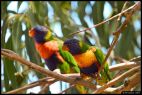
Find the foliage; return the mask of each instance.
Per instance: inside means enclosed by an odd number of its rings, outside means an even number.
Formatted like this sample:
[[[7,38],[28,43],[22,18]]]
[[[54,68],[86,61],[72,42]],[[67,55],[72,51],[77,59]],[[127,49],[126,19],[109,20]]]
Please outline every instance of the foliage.
[[[117,19],[112,20],[96,28],[91,30],[84,33],[80,33],[75,35],[69,36],[67,35],[84,28],[90,27],[108,18],[121,12],[123,6],[125,2],[123,1],[108,1],[110,2],[102,1],[81,1],[83,2],[75,1],[65,1],[67,2],[59,1],[58,2],[52,1],[34,1],[36,2],[30,1],[17,1],[17,11],[11,10],[6,9],[13,1],[2,1],[1,4],[1,47],[9,49],[14,51],[24,58],[36,63],[41,66],[44,66],[42,60],[37,53],[32,39],[28,37],[28,30],[32,27],[39,24],[39,25],[48,26],[52,30],[54,35],[64,40],[70,37],[75,37],[79,39],[84,39],[84,42],[94,45],[94,41],[98,47],[101,43],[101,48],[108,49],[112,40],[112,34],[117,28],[116,23]],[[141,47],[141,38],[140,34],[141,28],[139,28],[137,23],[141,21],[141,12],[139,11],[135,13],[132,19],[127,27],[125,31],[121,36],[117,45],[114,50],[114,56],[119,56],[126,59],[129,59],[134,57],[140,55]],[[31,74],[40,78],[44,77],[42,75],[36,72],[31,71],[27,68],[18,64],[18,62],[9,60],[4,58],[1,59],[2,70],[1,76],[3,77],[1,81],[2,83],[2,91],[9,91],[15,89],[24,84],[27,84],[29,79],[28,75]],[[112,11],[107,18],[103,14],[107,4],[111,5]],[[23,11],[19,11],[22,5],[27,6]],[[17,75],[15,78],[15,73],[22,72],[23,76]],[[129,7],[135,3],[131,1],[127,7]],[[120,24],[125,18],[125,16],[122,16]],[[16,81],[20,79],[22,81]],[[62,35],[59,34],[64,34]]]

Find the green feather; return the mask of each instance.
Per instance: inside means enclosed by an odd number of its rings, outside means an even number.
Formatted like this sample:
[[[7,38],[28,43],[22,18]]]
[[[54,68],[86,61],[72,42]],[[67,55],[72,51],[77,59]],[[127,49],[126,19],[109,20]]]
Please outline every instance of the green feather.
[[[73,68],[73,72],[76,73],[80,73],[80,70],[74,58],[70,53],[71,52],[65,51],[62,50],[63,41],[59,40],[60,39],[55,38],[56,41],[58,41],[59,51],[60,55],[62,56],[65,61],[65,63],[64,61],[62,65],[62,62],[59,66],[59,67],[61,71],[61,72],[66,73],[72,73],[70,72]],[[85,93],[83,92],[86,91],[85,87],[78,85],[76,85],[76,89],[81,93]]]
[[[59,47],[59,51],[64,60],[72,67],[73,67],[73,68],[77,74],[78,72],[79,74],[80,70],[74,58],[68,51],[64,51],[60,48]]]
[[[82,53],[86,52],[89,48],[89,45],[84,43],[81,41],[79,43],[80,48]]]
[[[94,48],[96,48],[96,51],[94,52],[97,59],[100,64],[102,64],[105,58],[105,57],[102,51],[98,48],[94,46]]]
[[[111,80],[111,78],[109,72],[109,66],[107,62],[104,64],[104,67],[102,71],[100,72],[102,79],[102,81],[103,79],[105,83],[106,82],[110,80]],[[105,56],[101,50],[102,49],[100,49],[94,46],[94,48],[96,48],[96,51],[94,53],[97,59],[97,61],[100,62],[98,63],[102,65],[103,62],[105,58]]]
[[[64,73],[70,73],[70,67],[68,63],[67,62],[63,62],[63,63],[58,64],[58,68],[59,67],[61,72]]]
[[[94,46],[89,46],[89,45],[84,43],[81,41],[80,40],[79,45],[81,49],[82,53],[87,51],[89,49],[94,48],[97,50],[95,52],[93,51],[99,64],[102,65],[103,62],[105,58],[105,56],[101,50],[101,49],[98,48]],[[101,78],[102,76],[102,81],[105,82],[109,81],[110,79],[111,81],[111,78],[109,74],[109,67],[107,61],[104,66],[104,69],[100,72]]]

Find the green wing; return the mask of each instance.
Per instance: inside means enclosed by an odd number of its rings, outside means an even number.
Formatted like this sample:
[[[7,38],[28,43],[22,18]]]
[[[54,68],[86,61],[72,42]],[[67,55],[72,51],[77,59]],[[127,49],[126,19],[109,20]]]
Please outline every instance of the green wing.
[[[54,36],[54,41],[57,41],[60,55],[62,56],[65,61],[57,66],[59,67],[59,68],[62,73],[69,73],[73,70],[74,73],[79,73],[80,71],[80,69],[79,69],[77,64],[73,56],[67,51],[63,51],[62,49],[63,41],[55,37]]]
[[[66,73],[64,74],[69,73],[70,73],[70,67],[68,63],[67,62],[63,62],[63,63],[58,64],[58,68],[60,69],[61,73]]]
[[[68,51],[64,51],[60,48],[59,47],[59,51],[61,55],[68,64],[70,65],[71,69],[73,69],[75,73],[79,73],[80,71],[80,70],[74,58]]]
[[[107,81],[111,80],[111,78],[109,72],[109,66],[107,62],[106,62],[102,71],[100,72],[103,82],[107,82]],[[96,58],[98,61],[101,66],[105,58],[105,56],[101,50],[102,49],[100,49],[94,46],[94,48],[96,48],[96,51],[94,53],[96,57]]]

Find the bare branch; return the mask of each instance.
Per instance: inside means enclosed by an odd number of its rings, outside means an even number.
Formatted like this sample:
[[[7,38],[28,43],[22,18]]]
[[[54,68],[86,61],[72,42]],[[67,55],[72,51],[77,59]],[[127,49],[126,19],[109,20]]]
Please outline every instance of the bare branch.
[[[91,29],[99,26],[117,17],[127,12],[127,11],[131,11],[130,10],[134,9],[134,11],[135,11],[139,10],[141,6],[141,2],[140,1],[138,2],[132,6],[127,9],[112,17],[97,24],[96,24],[93,26],[89,28],[86,28],[80,31],[74,32],[68,35],[69,36],[82,32],[84,32],[88,30],[92,30]]]
[[[124,91],[130,91],[131,89],[132,88],[137,85],[139,84],[141,79],[140,78],[140,72],[138,72],[136,73],[128,79],[126,85],[125,82],[123,86],[122,84],[119,88],[118,86],[114,91],[111,92],[114,92],[118,94],[121,94],[123,90]]]
[[[110,47],[109,48],[106,56],[99,71],[99,72],[104,68],[104,64],[105,64],[112,50],[117,43],[118,41],[118,37],[119,39],[120,34],[124,29],[130,20],[134,12],[135,12],[140,9],[141,5],[141,2],[140,1],[138,2],[135,4],[134,4],[132,9],[129,14],[127,14],[126,18],[122,25],[116,30],[117,31],[112,34],[115,35],[115,36],[112,42]]]
[[[126,69],[135,67],[141,65],[135,62],[126,62],[124,63],[120,63],[113,66],[110,66],[109,68],[110,72],[114,72],[113,71]]]
[[[125,59],[118,56],[113,57],[114,61],[115,60],[123,63],[124,61],[124,63],[128,61],[128,60]]]
[[[46,83],[42,88],[40,92],[37,94],[47,94],[45,93],[49,90],[47,88],[51,85]]]
[[[28,89],[31,88],[36,87],[34,86],[39,86],[45,84],[45,83],[49,85],[57,81],[58,80],[52,79],[45,78],[41,79],[35,82],[33,82],[24,86],[14,90],[3,93],[6,94],[15,94]]]
[[[8,52],[10,51],[5,51],[8,49],[3,50],[2,48],[1,53],[1,55],[8,57],[10,59],[18,61],[23,64],[29,67],[34,70],[39,72],[45,75],[49,75],[51,77],[55,78],[59,80],[61,80],[65,82],[67,82],[73,84],[77,84],[85,86],[89,88],[96,89],[96,86],[93,84],[83,80],[78,80],[74,78],[70,78],[62,75],[60,74],[56,74],[58,73],[53,72],[42,67],[37,65],[34,63],[28,61],[22,58],[18,55],[14,53],[11,52],[13,51]]]
[[[114,87],[110,87],[104,90],[102,93],[111,93],[120,94],[124,91],[130,91],[131,89],[132,88],[140,83],[141,79],[140,78],[140,72],[136,72],[134,75],[128,78],[127,82],[124,81],[124,84],[118,87],[112,88]],[[101,88],[102,86],[97,85],[97,89]]]
[[[128,3],[128,1],[126,1],[123,6],[121,12],[122,13],[123,12],[125,8]],[[121,13],[118,17],[117,21],[119,22],[122,15]]]
[[[138,57],[135,57],[129,60],[132,62],[132,61],[136,62],[137,61],[141,61],[141,56],[136,56]]]
[[[15,94],[28,89],[31,88],[35,87],[36,86],[45,85],[39,93],[43,93],[46,88],[58,80],[54,79],[56,78],[48,77],[44,77],[46,78],[39,79],[39,80],[26,85],[17,89],[11,91],[5,92],[3,93],[6,94]],[[76,74],[63,74],[61,75],[75,78],[80,78],[80,74],[78,73],[74,73]]]
[[[129,70],[121,75],[110,81],[108,83],[104,85],[100,88],[94,91],[93,93],[100,93],[106,89],[107,88],[115,84],[116,83],[120,82],[121,81],[127,77],[135,73],[136,72],[140,71],[140,66],[136,66],[138,67],[135,67]]]
[[[71,88],[75,86],[76,85],[71,85],[70,87],[64,90],[57,94],[62,94],[66,92],[71,89]]]
[[[79,78],[80,76],[80,74],[79,73],[69,74],[59,74],[55,75],[57,74],[54,72],[51,71],[47,72],[49,71],[41,67],[40,68],[39,70],[39,66],[35,65],[37,64],[32,65],[34,64],[23,59],[15,53],[12,51],[8,50],[7,52],[7,49],[4,49],[4,52],[2,49],[1,54],[11,59],[16,60],[22,63],[23,64],[28,66],[32,68],[37,71],[40,70],[38,71],[44,74],[48,74],[46,72],[50,73],[51,72],[52,72],[50,75],[52,76],[49,77],[48,77],[41,79],[37,82],[34,82],[30,84],[15,90],[7,92],[8,94],[11,93],[16,93],[27,89],[33,87],[40,85],[41,85],[41,83],[47,84],[46,83],[48,82],[44,80],[48,80],[49,82],[49,79],[52,80],[50,79],[54,80],[52,79],[57,78],[56,82],[59,78],[59,81],[61,76],[62,77],[64,77],[65,79],[63,79],[61,78],[61,80],[66,81],[66,80],[67,79],[65,78],[69,79],[69,83],[72,83],[72,85],[74,81],[74,85],[75,84],[80,82],[80,80],[76,82],[76,78]],[[110,70],[111,72],[117,70],[121,70],[123,69],[135,67],[136,69],[136,66],[141,65],[134,62],[129,62],[127,63],[116,64],[115,66],[110,66]],[[94,86],[94,84],[88,86],[88,83],[87,86],[86,85],[84,86],[88,87],[93,88]],[[116,83],[113,79],[112,82]],[[82,80],[80,84],[83,84],[81,83],[85,81],[83,81]],[[52,75],[52,73],[54,73],[56,74],[54,75],[55,74]],[[123,75],[122,75],[120,76],[125,76]],[[118,76],[117,79],[119,79]],[[8,52],[10,51],[10,53]],[[42,70],[40,69],[42,68]],[[55,77],[53,78],[51,77]],[[84,82],[86,83],[86,81]],[[132,72],[132,69],[131,70]],[[130,76],[130,73],[129,74]]]

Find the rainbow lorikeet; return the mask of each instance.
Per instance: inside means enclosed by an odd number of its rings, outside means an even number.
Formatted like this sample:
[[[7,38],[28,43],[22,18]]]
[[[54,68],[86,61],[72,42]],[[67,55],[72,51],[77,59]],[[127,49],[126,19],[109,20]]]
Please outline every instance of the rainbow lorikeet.
[[[65,51],[62,51],[62,47],[63,43],[62,41],[54,37],[53,36],[51,31],[47,28],[43,26],[38,26],[40,25],[36,26],[29,31],[29,36],[33,38],[34,40],[36,49],[40,55],[45,61],[47,66],[48,66],[49,70],[53,71],[54,70],[58,68],[60,69],[61,73],[70,73],[72,71],[77,73],[80,72],[76,62],[70,53]]]
[[[103,84],[107,82],[111,79],[109,74],[109,70],[108,63],[105,63],[104,68],[100,73],[101,74],[98,74],[98,72],[105,57],[103,53],[100,49],[95,46],[91,46],[83,42],[76,39],[72,39],[74,38],[70,39],[69,39],[65,41],[62,48],[64,49],[62,50],[68,51],[72,54],[77,62],[78,65],[80,69],[81,76],[84,78],[88,77],[88,76],[96,79],[100,85]],[[99,75],[98,78],[97,79],[97,75]]]
[[[63,51],[62,48],[63,42],[52,35],[52,32],[49,30],[50,29],[43,26],[38,26],[40,25],[36,26],[29,31],[29,36],[33,38],[34,40],[36,49],[40,55],[45,61],[46,64],[49,69],[50,70],[52,71],[58,68],[59,70],[60,68],[61,73],[79,73],[80,71],[80,70],[73,56],[67,51]],[[76,86],[77,90],[81,93],[85,93],[85,88],[83,86],[77,85]]]

